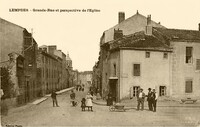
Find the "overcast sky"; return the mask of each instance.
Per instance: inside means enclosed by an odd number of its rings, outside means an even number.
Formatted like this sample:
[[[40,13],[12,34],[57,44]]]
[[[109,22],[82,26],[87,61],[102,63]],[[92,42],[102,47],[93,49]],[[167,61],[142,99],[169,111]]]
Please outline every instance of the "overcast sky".
[[[118,23],[118,12],[121,11],[125,12],[125,17],[127,18],[135,14],[138,9],[140,14],[146,16],[150,14],[152,19],[157,22],[161,22],[162,25],[168,28],[185,29],[198,30],[198,23],[200,23],[200,0],[31,0],[0,0],[0,17],[11,22],[21,26],[25,28],[30,32],[32,27],[34,32],[33,35],[39,46],[44,45],[57,45],[57,48],[62,50],[66,55],[68,51],[73,63],[73,68],[82,71],[91,70],[95,63],[98,59],[99,53],[99,46],[100,38],[103,32]],[[30,10],[34,9],[39,9],[84,9],[96,9],[101,11],[99,12],[69,12],[31,12]],[[8,11],[13,8],[24,8],[29,9],[29,12],[10,12]]]

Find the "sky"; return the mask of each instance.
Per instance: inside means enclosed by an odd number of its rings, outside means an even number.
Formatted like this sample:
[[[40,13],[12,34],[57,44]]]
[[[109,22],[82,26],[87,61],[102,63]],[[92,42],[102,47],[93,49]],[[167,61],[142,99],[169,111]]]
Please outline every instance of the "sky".
[[[200,22],[200,0],[0,0],[0,17],[6,20],[23,27],[27,29],[30,33],[33,28],[33,36],[39,46],[46,45],[57,45],[57,49],[59,49],[66,54],[68,53],[73,63],[73,69],[77,69],[80,71],[87,71],[92,70],[92,68],[98,60],[99,52],[100,48],[99,47],[100,38],[104,31],[112,27],[118,23],[118,12],[125,12],[125,16],[126,18],[130,17],[135,14],[138,10],[140,14],[146,16],[151,14],[151,19],[157,22],[161,22],[161,26],[162,25],[168,28],[183,29],[198,30],[198,25]],[[33,12],[33,9],[49,9],[60,10],[57,12]],[[28,12],[14,12],[8,10],[10,9],[19,9],[22,8],[28,9]],[[81,10],[81,12],[58,12],[61,10],[68,10],[71,9],[76,9]],[[95,9],[101,11],[91,12],[87,12],[87,9]],[[84,8],[86,12],[82,11]]]

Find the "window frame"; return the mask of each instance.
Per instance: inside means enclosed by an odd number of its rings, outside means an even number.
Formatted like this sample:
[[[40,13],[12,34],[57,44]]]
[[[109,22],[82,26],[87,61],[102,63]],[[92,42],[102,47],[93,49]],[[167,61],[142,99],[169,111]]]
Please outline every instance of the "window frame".
[[[193,93],[193,79],[186,79],[185,82],[185,92],[186,94],[190,94]],[[191,82],[191,89],[190,87],[191,91],[186,89],[189,88],[187,86],[187,82]]]
[[[148,51],[146,51],[145,54],[145,58],[150,58],[150,54],[152,54]]]
[[[168,54],[169,53],[165,52],[163,54],[163,59],[168,59]],[[166,54],[166,58],[165,56]]]
[[[133,76],[136,77],[140,77],[141,75],[141,63],[133,63]],[[139,74],[136,74],[135,76],[136,71],[135,73],[135,65],[139,65]]]
[[[194,50],[192,46],[186,46],[185,51],[185,63],[188,64],[192,64],[193,62],[193,50]],[[191,54],[190,52],[191,56],[190,56],[186,54],[190,54],[186,52],[189,51],[186,49],[188,48],[189,49],[190,47],[191,49]],[[190,59],[190,63],[188,58],[189,56],[191,60]]]
[[[200,71],[200,59],[196,59],[196,70],[199,71]],[[199,65],[198,66],[198,64],[199,64]]]

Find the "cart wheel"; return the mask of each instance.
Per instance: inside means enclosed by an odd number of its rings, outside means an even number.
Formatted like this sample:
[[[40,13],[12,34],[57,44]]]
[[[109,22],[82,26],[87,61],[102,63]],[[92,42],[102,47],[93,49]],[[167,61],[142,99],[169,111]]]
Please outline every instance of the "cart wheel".
[[[110,111],[115,111],[115,108],[112,104],[109,108]]]

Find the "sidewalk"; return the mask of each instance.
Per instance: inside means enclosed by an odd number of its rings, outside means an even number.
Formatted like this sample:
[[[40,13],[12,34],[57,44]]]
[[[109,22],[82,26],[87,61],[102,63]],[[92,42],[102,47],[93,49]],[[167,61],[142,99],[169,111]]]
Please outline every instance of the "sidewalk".
[[[200,100],[196,101],[198,102],[193,103],[187,102],[189,103],[181,103],[181,101],[173,100],[158,100],[157,103],[157,107],[189,107],[200,108]],[[121,101],[120,103],[121,105],[125,105],[125,107],[137,107],[137,102],[136,98],[132,98],[134,99],[126,99]],[[99,100],[94,99],[93,102],[93,103],[97,105],[106,106],[106,100],[101,99]],[[147,103],[149,102],[145,101],[145,103],[144,101],[145,105],[144,107],[148,107]]]
[[[37,105],[48,99],[49,96],[50,98],[51,94],[47,94],[46,96],[36,100],[33,102],[32,103],[32,104]],[[65,92],[70,91],[75,88],[73,87],[65,89],[55,92],[58,94],[61,94]]]

